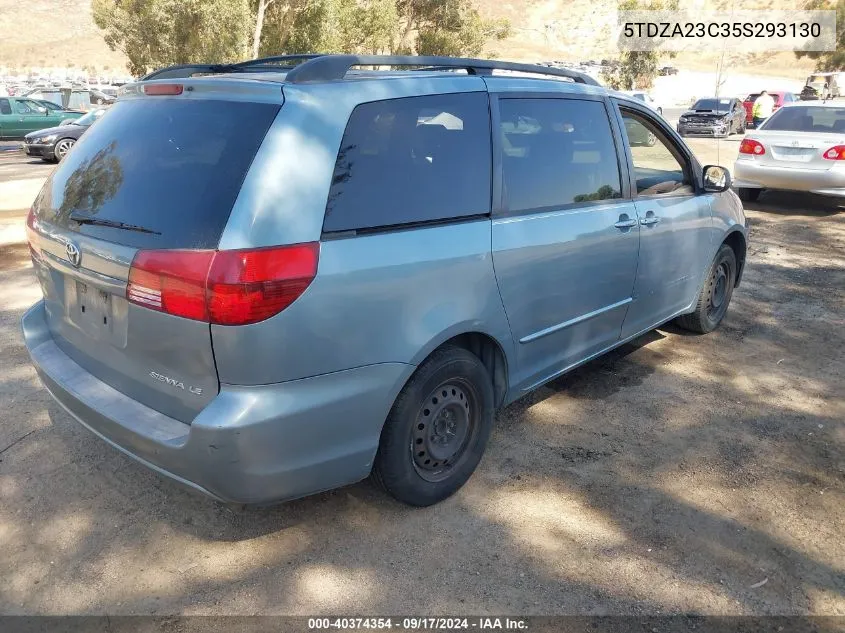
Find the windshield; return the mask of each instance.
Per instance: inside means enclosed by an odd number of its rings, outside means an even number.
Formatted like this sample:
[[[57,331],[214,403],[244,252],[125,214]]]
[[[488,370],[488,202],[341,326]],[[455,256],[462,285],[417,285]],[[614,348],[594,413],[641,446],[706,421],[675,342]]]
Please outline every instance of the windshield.
[[[827,81],[827,77],[823,75],[814,75],[809,78],[807,82],[808,84],[813,83],[824,83]]]
[[[72,124],[76,125],[85,126],[89,126],[100,117],[105,113],[105,109],[97,109],[99,110],[94,110],[71,122]]]
[[[845,109],[819,106],[789,106],[776,111],[760,129],[775,131],[830,133],[840,134],[845,133]]]
[[[727,112],[730,108],[731,99],[716,99],[712,98],[710,99],[701,99],[696,102],[693,107],[694,110],[704,110],[723,111]]]

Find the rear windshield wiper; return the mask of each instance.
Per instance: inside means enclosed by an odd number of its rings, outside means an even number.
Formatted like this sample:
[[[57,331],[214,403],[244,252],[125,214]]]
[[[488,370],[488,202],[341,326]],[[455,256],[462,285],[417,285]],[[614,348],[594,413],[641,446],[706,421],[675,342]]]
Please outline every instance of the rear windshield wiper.
[[[69,219],[80,224],[87,224],[101,226],[150,234],[161,235],[160,232],[137,225],[80,214],[70,213]]]

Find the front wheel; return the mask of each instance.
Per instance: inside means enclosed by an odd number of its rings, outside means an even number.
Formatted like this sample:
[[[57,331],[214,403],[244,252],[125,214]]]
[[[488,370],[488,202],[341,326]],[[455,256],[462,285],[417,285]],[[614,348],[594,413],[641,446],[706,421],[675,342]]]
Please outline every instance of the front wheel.
[[[64,159],[64,158],[73,146],[76,140],[67,138],[59,140],[55,146],[54,153],[56,162],[59,162]]]
[[[398,500],[414,506],[428,506],[449,497],[467,481],[480,461],[492,428],[494,411],[494,396],[491,378],[479,358],[465,349],[454,346],[443,346],[420,366],[399,394],[385,422],[373,470],[373,479]]]
[[[698,333],[708,333],[716,329],[726,314],[735,284],[737,269],[736,255],[730,246],[723,244],[717,253],[708,271],[692,313],[680,316],[676,321],[679,326],[690,331]]]

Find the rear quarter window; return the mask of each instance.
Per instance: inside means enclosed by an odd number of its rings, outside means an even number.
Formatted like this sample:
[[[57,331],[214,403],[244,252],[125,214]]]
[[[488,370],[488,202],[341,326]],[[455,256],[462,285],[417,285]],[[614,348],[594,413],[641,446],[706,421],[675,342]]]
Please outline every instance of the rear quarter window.
[[[462,93],[394,99],[361,104],[354,109],[347,125],[337,158],[325,214],[323,230],[327,232],[371,229],[473,216],[490,213],[491,189],[491,142],[487,93]]]
[[[60,226],[95,237],[140,248],[216,248],[247,171],[280,106],[275,104],[154,97],[117,102],[81,138],[71,153],[60,163],[39,203],[39,215],[45,215]],[[146,227],[152,234],[72,222],[71,213]]]

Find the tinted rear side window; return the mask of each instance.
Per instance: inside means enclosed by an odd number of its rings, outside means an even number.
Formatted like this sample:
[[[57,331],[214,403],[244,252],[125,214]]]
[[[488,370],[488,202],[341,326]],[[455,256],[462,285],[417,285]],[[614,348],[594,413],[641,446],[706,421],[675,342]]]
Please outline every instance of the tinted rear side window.
[[[563,206],[597,200],[613,199],[621,197],[621,182],[617,156],[607,112],[602,102],[571,99],[501,99],[500,104],[503,177],[503,193],[505,208],[512,212]]]
[[[260,144],[280,107],[273,104],[154,97],[118,102],[93,126],[88,129],[72,151],[60,164],[39,203],[40,215],[52,215],[57,224],[88,235],[140,248],[216,248],[246,173]],[[86,224],[80,225],[69,219],[70,213],[142,226],[157,233],[145,233]]]
[[[487,93],[465,93],[395,99],[362,104],[355,108],[347,125],[336,163],[324,221],[324,232],[366,229],[463,217],[489,213],[491,194],[491,143]]]
[[[12,114],[12,110],[8,99],[0,99],[0,114]]]

